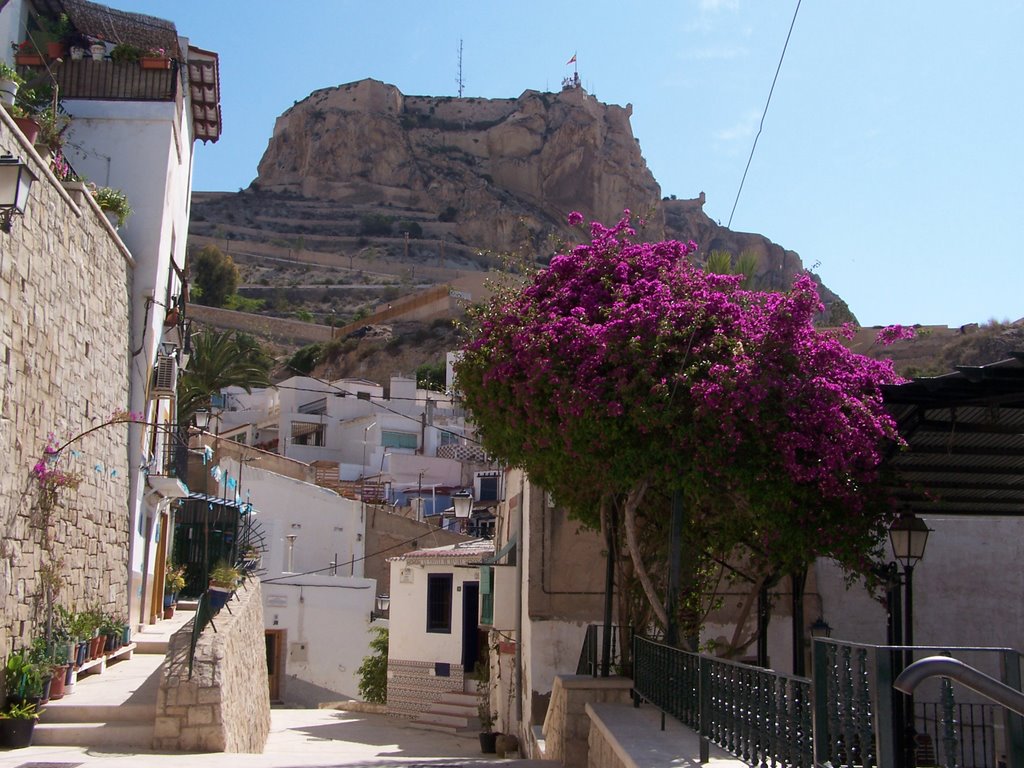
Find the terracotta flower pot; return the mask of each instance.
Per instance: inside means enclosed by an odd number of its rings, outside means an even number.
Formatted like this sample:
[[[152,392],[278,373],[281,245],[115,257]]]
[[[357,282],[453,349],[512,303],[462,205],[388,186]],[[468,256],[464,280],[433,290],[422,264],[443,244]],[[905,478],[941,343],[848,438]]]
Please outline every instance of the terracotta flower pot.
[[[148,57],[144,56],[139,59],[142,70],[143,69],[149,69],[166,70],[170,68],[170,59],[161,57]]]
[[[30,143],[34,144],[39,132],[40,128],[39,124],[31,118],[17,117],[14,120],[26,138]]]

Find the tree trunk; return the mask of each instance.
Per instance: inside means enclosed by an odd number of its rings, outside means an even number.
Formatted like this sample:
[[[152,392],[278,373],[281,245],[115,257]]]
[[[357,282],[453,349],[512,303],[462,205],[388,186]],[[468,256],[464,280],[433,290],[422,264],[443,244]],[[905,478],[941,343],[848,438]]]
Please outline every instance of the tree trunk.
[[[658,622],[665,628],[668,624],[668,615],[661,603],[656,589],[644,564],[637,537],[636,511],[644,497],[648,486],[646,481],[642,481],[628,493],[624,507],[624,523],[627,546],[634,566],[634,570]]]

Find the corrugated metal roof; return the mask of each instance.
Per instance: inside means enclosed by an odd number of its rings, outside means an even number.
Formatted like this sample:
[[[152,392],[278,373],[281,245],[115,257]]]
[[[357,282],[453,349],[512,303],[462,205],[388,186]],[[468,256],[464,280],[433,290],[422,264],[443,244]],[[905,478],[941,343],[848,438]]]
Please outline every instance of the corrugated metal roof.
[[[884,387],[885,402],[907,442],[908,449],[895,452],[885,462],[895,498],[918,515],[952,515],[1011,516],[1024,515],[1024,353],[1017,353],[1010,359],[982,366],[959,366],[955,372],[937,377],[920,378],[904,384]]]
[[[400,555],[388,560],[427,559],[432,559],[440,561],[457,561],[476,560],[493,554],[495,549],[493,541],[488,539],[477,539],[440,547],[420,549]]]

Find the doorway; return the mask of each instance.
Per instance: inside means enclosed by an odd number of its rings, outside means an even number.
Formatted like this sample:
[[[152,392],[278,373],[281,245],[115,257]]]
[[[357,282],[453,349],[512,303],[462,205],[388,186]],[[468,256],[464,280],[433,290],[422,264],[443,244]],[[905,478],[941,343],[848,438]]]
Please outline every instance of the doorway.
[[[464,673],[472,673],[479,657],[480,646],[479,641],[478,613],[479,582],[463,582],[462,625],[462,661]]]
[[[284,650],[286,646],[286,629],[265,629],[266,658],[268,675],[269,698],[272,703],[282,703],[281,692],[284,669]]]

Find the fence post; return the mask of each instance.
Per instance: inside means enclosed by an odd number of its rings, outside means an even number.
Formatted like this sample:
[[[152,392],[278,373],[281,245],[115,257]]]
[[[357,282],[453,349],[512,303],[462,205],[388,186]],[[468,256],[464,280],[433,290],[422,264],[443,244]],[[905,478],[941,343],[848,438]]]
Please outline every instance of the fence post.
[[[699,743],[699,763],[704,764],[709,762],[711,726],[711,669],[708,660],[701,654],[695,654],[698,661],[698,717],[700,738]]]
[[[814,765],[823,765],[829,761],[831,756],[828,727],[828,680],[829,672],[828,668],[827,647],[824,641],[818,638],[812,638],[812,669],[813,717],[812,724]]]
[[[870,655],[874,657],[874,682],[871,689],[875,736],[876,762],[879,767],[898,766],[895,738],[896,728],[903,728],[903,723],[894,723],[893,696],[893,682],[895,678],[892,665],[893,655],[888,648],[873,648]]]
[[[1019,715],[1004,708],[1007,768],[1024,768],[1024,719]],[[1015,650],[1005,650],[1001,655],[1001,662],[1003,682],[1016,690],[1022,690],[1021,681],[1020,656]]]

